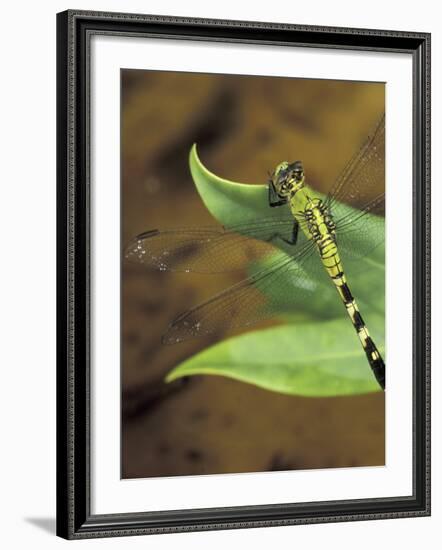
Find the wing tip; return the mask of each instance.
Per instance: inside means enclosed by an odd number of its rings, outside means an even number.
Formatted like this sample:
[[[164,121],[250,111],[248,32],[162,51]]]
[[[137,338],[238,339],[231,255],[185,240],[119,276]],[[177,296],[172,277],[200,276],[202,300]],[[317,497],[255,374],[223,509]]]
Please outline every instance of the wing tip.
[[[144,232],[138,235],[133,239],[134,241],[155,236],[159,234],[159,230],[157,229],[153,229]]]

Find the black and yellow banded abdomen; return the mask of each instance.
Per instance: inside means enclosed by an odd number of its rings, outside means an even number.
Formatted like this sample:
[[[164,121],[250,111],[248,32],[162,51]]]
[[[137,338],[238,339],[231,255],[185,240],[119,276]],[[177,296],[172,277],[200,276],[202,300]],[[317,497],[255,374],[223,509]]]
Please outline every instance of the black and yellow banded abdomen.
[[[385,390],[385,364],[375,344],[370,336],[367,328],[356,303],[346,282],[345,276],[341,270],[342,275],[337,277],[332,277],[335,285],[360,340],[366,355],[367,359],[376,379],[381,387]]]
[[[310,198],[305,190],[300,190],[291,199],[290,204],[293,216],[297,220],[307,237],[315,242],[323,265],[334,284],[345,306],[346,310],[357,333],[373,373],[380,386],[385,390],[385,364],[379,352],[370,335],[356,303],[347,284],[338,250],[335,232],[336,227],[332,217],[325,203],[320,198]]]

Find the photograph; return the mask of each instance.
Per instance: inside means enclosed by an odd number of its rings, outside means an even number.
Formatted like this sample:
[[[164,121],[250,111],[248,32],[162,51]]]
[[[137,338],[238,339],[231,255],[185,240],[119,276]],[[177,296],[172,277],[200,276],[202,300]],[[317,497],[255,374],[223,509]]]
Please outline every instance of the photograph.
[[[385,466],[385,396],[388,391],[388,352],[385,348],[385,127],[388,121],[385,104],[385,82],[380,82],[128,69],[120,69],[121,101],[121,473],[123,479],[378,466]]]
[[[68,539],[345,522],[424,516],[430,513],[429,397],[430,393],[429,268],[430,34],[425,32],[211,19],[196,17],[68,10],[57,14],[57,348],[57,535]]]
[[[79,0],[78,4],[24,2],[4,4],[1,99],[3,144],[2,171],[2,354],[2,547],[8,550],[60,550],[69,541],[107,550],[237,550],[365,550],[434,548],[430,540],[442,540],[442,491],[437,491],[442,460],[442,354],[436,338],[441,333],[442,219],[437,209],[442,200],[442,130],[434,121],[441,112],[437,98],[442,90],[442,31],[439,2],[409,6],[373,0],[369,9],[355,9],[355,2],[250,2]]]

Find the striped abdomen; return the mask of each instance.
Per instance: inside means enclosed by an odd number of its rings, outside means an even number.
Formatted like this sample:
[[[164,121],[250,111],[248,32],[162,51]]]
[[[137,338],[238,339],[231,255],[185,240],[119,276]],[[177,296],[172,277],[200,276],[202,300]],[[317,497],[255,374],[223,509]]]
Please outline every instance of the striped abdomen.
[[[332,279],[361,342],[370,366],[380,386],[385,390],[385,367],[384,362],[378,350],[371,337],[359,311],[356,303],[347,284],[337,247],[335,235],[335,224],[329,210],[320,198],[311,198],[306,195],[301,200],[298,196],[298,203],[304,202],[304,208],[299,210],[297,204],[293,198],[291,205],[293,215],[298,221],[307,237],[315,242],[323,264],[327,272]]]
[[[385,389],[385,364],[375,344],[369,334],[368,330],[360,313],[355,300],[352,295],[343,272],[342,266],[334,239],[332,237],[321,240],[318,244],[320,255],[326,270],[332,279],[361,342],[367,358],[376,379],[382,388]]]

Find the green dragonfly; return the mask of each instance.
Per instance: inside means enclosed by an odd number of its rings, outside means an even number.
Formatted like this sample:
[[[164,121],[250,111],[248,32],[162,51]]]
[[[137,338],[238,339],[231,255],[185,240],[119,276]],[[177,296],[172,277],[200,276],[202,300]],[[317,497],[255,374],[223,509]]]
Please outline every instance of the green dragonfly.
[[[384,192],[376,194],[375,190],[383,187],[385,172],[385,120],[384,115],[366,142],[349,163],[326,195],[321,194],[307,185],[302,161],[282,162],[269,174],[268,189],[268,208],[279,210],[278,215],[228,226],[183,228],[147,231],[135,237],[125,249],[125,258],[161,270],[207,273],[215,273],[243,269],[245,264],[253,266],[252,274],[247,278],[178,316],[170,325],[163,338],[164,344],[174,344],[203,335],[234,328],[247,327],[272,316],[280,314],[285,308],[287,300],[314,292],[315,286],[310,280],[325,278],[334,285],[360,341],[368,362],[379,385],[385,390],[385,365],[380,352],[370,335],[348,284],[344,265],[358,262],[384,240],[383,213],[385,202]],[[347,202],[358,207],[349,207]]]

